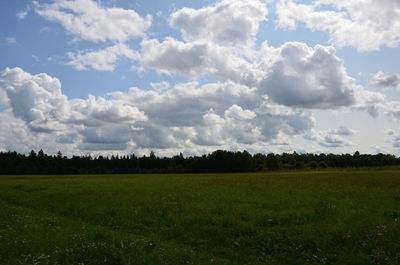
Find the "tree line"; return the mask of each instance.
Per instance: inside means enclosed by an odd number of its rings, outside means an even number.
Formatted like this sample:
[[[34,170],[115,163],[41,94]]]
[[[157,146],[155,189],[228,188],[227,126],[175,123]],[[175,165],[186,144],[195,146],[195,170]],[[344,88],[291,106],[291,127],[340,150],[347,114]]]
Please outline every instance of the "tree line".
[[[333,168],[375,167],[400,165],[400,158],[390,154],[361,154],[357,151],[353,154],[309,154],[288,153],[276,154],[272,153],[266,154],[251,154],[247,151],[237,152],[218,150],[206,155],[185,157],[181,154],[170,157],[157,157],[152,151],[149,156],[144,155],[140,157],[133,154],[122,156],[100,156],[96,157],[86,156],[78,156],[66,157],[59,152],[55,155],[47,155],[41,150],[37,153],[32,150],[29,155],[21,154],[14,151],[0,152],[0,174],[66,174],[123,173],[208,173],[253,172],[285,170],[306,169]]]

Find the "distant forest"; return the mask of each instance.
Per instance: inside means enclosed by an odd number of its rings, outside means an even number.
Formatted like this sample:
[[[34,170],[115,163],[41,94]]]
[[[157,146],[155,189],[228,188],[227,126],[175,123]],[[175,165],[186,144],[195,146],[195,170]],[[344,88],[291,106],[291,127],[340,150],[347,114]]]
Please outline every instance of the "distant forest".
[[[334,168],[373,167],[400,165],[400,158],[389,154],[361,154],[357,151],[353,154],[301,154],[295,153],[271,154],[257,154],[253,155],[246,151],[236,152],[218,150],[207,155],[185,157],[181,154],[171,157],[158,157],[152,152],[147,156],[138,157],[133,154],[128,156],[95,157],[87,156],[73,156],[69,158],[59,153],[53,156],[45,154],[41,149],[38,153],[32,150],[29,155],[20,154],[16,152],[0,152],[0,174],[75,174],[116,173],[207,173],[240,172],[254,172],[301,169]]]

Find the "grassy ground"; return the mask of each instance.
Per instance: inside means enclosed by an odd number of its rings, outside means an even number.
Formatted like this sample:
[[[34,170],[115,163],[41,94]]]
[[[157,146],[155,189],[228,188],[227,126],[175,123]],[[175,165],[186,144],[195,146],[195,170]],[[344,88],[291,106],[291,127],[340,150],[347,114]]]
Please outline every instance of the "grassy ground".
[[[400,264],[400,171],[396,170],[363,171],[309,172],[262,174],[179,175],[139,175],[49,176],[0,176],[0,264],[72,264],[241,264],[277,264],[282,265],[297,264]]]

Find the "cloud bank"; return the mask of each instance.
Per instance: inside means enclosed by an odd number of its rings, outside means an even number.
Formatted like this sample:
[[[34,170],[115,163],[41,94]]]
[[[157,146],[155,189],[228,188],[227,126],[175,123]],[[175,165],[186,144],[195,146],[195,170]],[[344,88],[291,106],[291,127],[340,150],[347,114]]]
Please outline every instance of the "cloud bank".
[[[159,150],[166,154],[206,152],[220,148],[232,150],[241,149],[264,151],[272,146],[287,145],[290,138],[298,137],[324,148],[343,148],[354,144],[349,140],[357,132],[346,127],[317,132],[313,110],[366,111],[375,118],[381,112],[395,119],[400,119],[399,103],[386,101],[384,94],[366,90],[347,73],[343,60],[337,56],[334,46],[317,45],[313,47],[301,42],[287,42],[274,48],[266,42],[256,45],[257,34],[269,11],[265,2],[256,0],[244,1],[223,0],[200,9],[186,8],[175,10],[169,17],[169,25],[178,31],[181,36],[158,39],[146,34],[153,22],[150,15],[143,17],[133,10],[104,7],[93,0],[62,0],[48,3],[34,3],[34,10],[41,17],[58,23],[73,36],[88,42],[101,43],[106,48],[83,50],[67,53],[68,64],[79,70],[114,71],[119,58],[125,58],[137,64],[142,71],[154,71],[161,75],[186,77],[186,81],[175,84],[164,83],[150,84],[154,87],[135,87],[101,96],[88,95],[86,99],[68,98],[63,92],[60,80],[45,73],[33,74],[19,68],[5,68],[0,74],[0,103],[5,109],[1,114],[1,149],[16,149],[23,152],[42,144],[52,151],[82,152],[105,151],[125,152]],[[391,1],[380,4],[385,7],[376,14],[362,12],[366,3],[377,5],[377,1],[315,1],[310,4],[303,4],[298,1],[281,0],[277,5],[279,27],[294,28],[297,22],[304,22],[310,29],[328,31],[336,47],[351,46],[364,51],[378,49],[381,45],[398,46],[398,27],[397,4]],[[398,75],[379,72],[374,78],[375,86],[398,87]],[[138,50],[131,49],[130,42],[133,38],[139,42]],[[336,10],[326,11],[321,8],[327,4]],[[372,39],[371,43],[365,39],[364,32]],[[16,140],[20,137],[25,140],[20,143]]]

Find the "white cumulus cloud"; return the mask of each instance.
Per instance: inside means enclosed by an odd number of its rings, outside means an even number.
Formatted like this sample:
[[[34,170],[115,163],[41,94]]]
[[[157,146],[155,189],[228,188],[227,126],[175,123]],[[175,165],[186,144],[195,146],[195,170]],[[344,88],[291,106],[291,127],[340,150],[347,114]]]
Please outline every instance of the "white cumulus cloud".
[[[92,0],[60,0],[50,3],[44,3],[34,2],[34,8],[36,13],[48,20],[60,23],[67,31],[85,40],[96,42],[103,42],[108,41],[119,42],[128,40],[135,37],[144,37],[146,30],[152,25],[152,17],[149,15],[142,17],[134,10],[113,7],[109,8],[104,7]]]
[[[278,48],[273,48],[266,46],[261,53],[265,61],[261,65],[265,70],[265,75],[259,84],[259,89],[277,103],[288,106],[307,108],[314,108],[327,109],[336,108],[344,106],[350,106],[355,103],[354,91],[357,87],[354,79],[348,76],[343,65],[343,61],[336,56],[334,47],[317,46],[313,48],[309,47],[305,44],[296,42],[289,42]]]
[[[6,113],[12,113],[14,117],[23,121],[30,132],[48,134],[50,138],[59,139],[68,134],[71,135],[76,134],[81,135],[90,128],[99,128],[103,127],[111,130],[116,126],[123,126],[128,127],[132,126],[135,122],[148,120],[146,115],[136,107],[122,103],[117,104],[101,97],[88,96],[88,99],[69,99],[61,92],[61,84],[59,80],[44,73],[35,75],[26,72],[19,68],[6,68],[0,74],[0,89],[8,107]]]
[[[171,14],[170,24],[181,31],[183,37],[186,41],[209,40],[220,44],[237,45],[247,45],[252,44],[258,31],[260,23],[265,20],[268,13],[266,5],[262,1],[256,0],[222,0],[211,6],[204,7],[199,9],[187,8],[180,9]]]
[[[204,75],[214,76],[222,80],[234,80],[240,82],[253,79],[252,75],[251,64],[238,54],[231,49],[219,46],[210,42],[203,41],[189,42],[184,42],[171,38],[167,38],[161,42],[156,39],[144,40],[141,44],[141,61],[144,66],[169,75],[177,74],[187,76],[196,79]]]
[[[328,32],[331,37],[332,43],[338,47],[351,46],[361,51],[367,51],[378,50],[381,46],[396,47],[400,44],[400,2],[396,0],[314,0],[309,3],[303,3],[297,0],[280,0],[276,7],[278,16],[278,24],[280,28],[294,29],[297,22],[303,22],[309,29]]]
[[[14,116],[20,118],[27,122],[28,126],[33,130],[44,131],[59,130],[63,129],[63,125],[59,121],[63,120],[67,117],[69,110],[68,100],[66,96],[62,94],[60,81],[56,78],[51,77],[46,74],[31,75],[19,68],[7,68],[0,73],[0,88],[7,96],[7,100],[12,109]]]
[[[131,60],[136,60],[140,57],[136,51],[130,49],[127,45],[120,43],[114,45],[101,50],[73,53],[71,52],[67,54],[70,60],[67,64],[72,65],[78,70],[85,70],[89,67],[99,71],[114,71],[117,60],[121,57],[125,57]]]
[[[143,121],[148,119],[144,113],[134,106],[122,103],[118,103],[105,99],[102,97],[96,97],[89,95],[87,99],[74,99],[70,100],[69,104],[71,107],[71,112],[68,121],[69,123],[84,124],[87,126],[96,126],[108,124],[125,124],[123,123],[131,124],[137,121]]]

